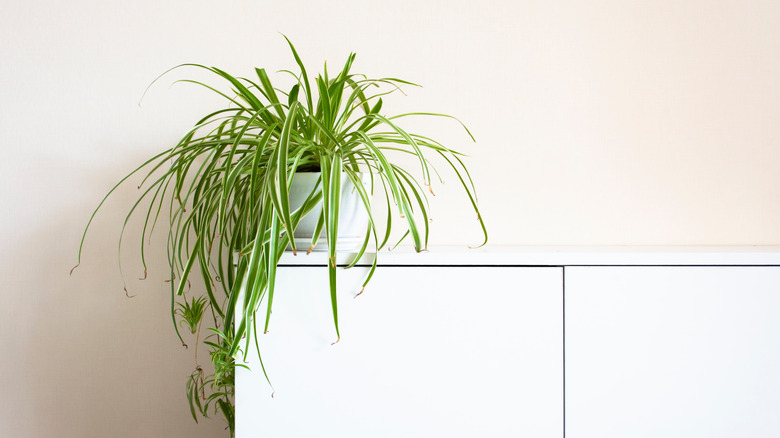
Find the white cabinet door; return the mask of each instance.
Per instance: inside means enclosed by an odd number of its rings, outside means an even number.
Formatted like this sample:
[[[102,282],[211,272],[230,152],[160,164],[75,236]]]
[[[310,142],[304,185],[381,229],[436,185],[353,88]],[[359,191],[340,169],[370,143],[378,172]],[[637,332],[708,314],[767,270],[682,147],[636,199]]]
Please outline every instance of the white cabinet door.
[[[341,341],[335,343],[325,268],[289,267],[282,269],[268,333],[259,337],[265,365],[275,391],[274,397],[256,362],[250,354],[251,373],[240,369],[237,376],[236,425],[238,438],[271,437],[394,437],[492,437],[563,437],[562,268],[462,267],[385,267],[380,267],[365,292],[353,300],[365,270],[340,271],[341,287],[339,299]]]
[[[565,269],[566,436],[570,438],[647,437],[680,438],[707,437],[776,437],[780,431],[780,268],[758,267],[580,267]]]

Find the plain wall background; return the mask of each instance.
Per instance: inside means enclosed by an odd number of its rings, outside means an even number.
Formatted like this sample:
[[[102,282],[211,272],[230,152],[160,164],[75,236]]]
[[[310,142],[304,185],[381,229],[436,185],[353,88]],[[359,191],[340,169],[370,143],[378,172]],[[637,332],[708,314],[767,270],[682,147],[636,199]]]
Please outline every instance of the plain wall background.
[[[218,420],[199,427],[190,420],[183,389],[187,370],[193,366],[192,352],[179,348],[169,320],[163,247],[152,250],[149,280],[137,281],[143,270],[136,262],[137,239],[130,233],[123,261],[131,299],[126,299],[117,267],[116,241],[123,218],[137,192],[131,182],[106,203],[87,241],[82,266],[69,278],[83,227],[104,193],[126,172],[176,139],[216,102],[202,91],[185,85],[170,86],[173,76],[153,86],[139,108],[142,91],[159,73],[181,62],[199,62],[248,77],[258,65],[271,71],[295,67],[279,31],[291,37],[312,73],[326,60],[336,69],[351,50],[358,53],[355,72],[408,79],[424,86],[393,102],[396,108],[445,112],[462,118],[478,140],[472,144],[454,123],[421,124],[419,128],[467,154],[493,244],[582,244],[767,245],[780,243],[780,148],[778,144],[780,105],[780,4],[773,1],[405,1],[161,1],[13,0],[0,3],[0,172],[2,176],[0,332],[0,435],[22,437],[219,436],[222,426]],[[433,244],[478,243],[479,229],[454,180],[435,190]]]

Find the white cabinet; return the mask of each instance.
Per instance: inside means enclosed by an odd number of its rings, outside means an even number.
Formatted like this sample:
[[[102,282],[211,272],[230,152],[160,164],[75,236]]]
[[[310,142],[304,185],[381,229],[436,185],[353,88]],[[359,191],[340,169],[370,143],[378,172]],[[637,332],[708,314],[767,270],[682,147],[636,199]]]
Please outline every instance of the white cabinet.
[[[237,374],[236,423],[237,438],[264,437],[427,437],[563,437],[563,363],[562,268],[552,267],[505,267],[381,266],[363,294],[353,300],[366,269],[340,270],[340,341],[336,345],[327,286],[327,270],[320,267],[282,267],[268,333],[259,337],[267,371],[275,390],[274,396],[250,353],[251,373],[241,369]]]
[[[724,267],[678,266],[624,267],[566,267],[565,301],[566,319],[566,436],[572,438],[646,437],[683,438],[706,437],[776,437],[780,427],[780,267]]]
[[[276,391],[274,398],[256,362],[250,359],[253,372],[237,372],[236,437],[480,437],[588,438],[631,437],[774,437],[780,427],[780,248],[682,249],[546,250],[502,249],[387,257],[363,295],[353,300],[367,268],[340,271],[340,341],[336,346],[325,267],[292,266],[281,269],[269,333],[259,337],[267,370]]]

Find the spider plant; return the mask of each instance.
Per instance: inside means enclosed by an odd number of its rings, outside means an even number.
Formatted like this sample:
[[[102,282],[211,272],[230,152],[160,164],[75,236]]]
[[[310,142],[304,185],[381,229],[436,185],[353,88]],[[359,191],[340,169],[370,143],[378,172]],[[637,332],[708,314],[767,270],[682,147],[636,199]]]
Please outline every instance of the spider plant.
[[[177,319],[209,350],[215,373],[209,374],[198,365],[187,379],[187,394],[194,419],[220,411],[233,431],[233,375],[236,357],[249,351],[253,342],[257,351],[258,324],[267,332],[276,289],[277,265],[287,247],[297,254],[297,243],[291,236],[304,215],[313,214],[319,218],[308,251],[324,236],[327,244],[330,299],[337,343],[340,338],[336,286],[336,250],[342,181],[351,181],[369,218],[363,241],[350,268],[368,251],[374,253],[390,245],[391,230],[401,227],[403,239],[410,239],[418,252],[427,248],[429,232],[428,194],[432,176],[439,175],[430,157],[453,170],[468,199],[468,209],[474,211],[487,243],[487,232],[479,212],[473,183],[459,153],[426,136],[405,130],[399,125],[403,118],[420,116],[452,118],[472,141],[473,137],[464,124],[449,115],[430,113],[408,113],[390,116],[383,112],[383,97],[415,84],[394,78],[373,79],[351,72],[355,54],[350,54],[341,70],[332,78],[326,68],[312,81],[294,46],[287,40],[299,72],[283,70],[292,85],[285,91],[273,86],[265,69],[257,68],[252,78],[235,77],[218,68],[188,63],[170,69],[192,68],[207,71],[220,85],[185,79],[223,97],[227,105],[206,115],[174,146],[155,155],[119,181],[92,213],[79,247],[79,263],[87,229],[106,199],[126,180],[139,172],[143,176],[141,193],[126,217],[125,227],[133,214],[144,214],[140,259],[146,271],[145,242],[159,222],[165,222],[171,290],[171,313],[177,336],[184,342]],[[292,209],[289,192],[297,171],[320,171],[319,184],[309,193],[300,208]],[[200,273],[204,290],[195,293],[188,285],[192,273]],[[377,216],[370,206],[375,191],[387,210]],[[412,156],[412,168],[402,167],[392,156]],[[362,287],[369,283],[377,264],[375,256]],[[200,327],[210,315],[206,337],[202,340]],[[370,183],[363,187],[359,173],[370,173]]]

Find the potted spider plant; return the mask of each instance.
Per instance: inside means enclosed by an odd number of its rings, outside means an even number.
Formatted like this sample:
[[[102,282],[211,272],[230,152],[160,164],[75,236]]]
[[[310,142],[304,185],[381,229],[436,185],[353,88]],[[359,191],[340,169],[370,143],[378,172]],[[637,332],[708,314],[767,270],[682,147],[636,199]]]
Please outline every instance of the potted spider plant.
[[[193,68],[208,71],[221,85],[186,79],[224,97],[227,105],[204,116],[172,147],[157,154],[121,179],[106,195],[90,217],[79,247],[79,260],[89,226],[106,199],[129,177],[142,173],[141,194],[127,215],[144,214],[140,259],[146,271],[144,242],[160,220],[166,224],[172,303],[171,313],[176,334],[185,346],[180,325],[208,349],[213,370],[206,371],[198,364],[187,379],[186,392],[194,420],[221,412],[233,436],[233,400],[236,357],[248,351],[250,343],[257,339],[257,324],[267,331],[275,292],[277,265],[286,249],[295,253],[307,243],[309,252],[321,242],[327,253],[331,304],[336,337],[340,340],[336,284],[340,224],[353,217],[355,206],[345,220],[344,207],[348,196],[365,217],[351,267],[367,252],[375,253],[390,244],[391,230],[401,227],[404,239],[411,239],[416,251],[426,250],[429,232],[427,189],[436,171],[429,156],[434,156],[454,172],[466,194],[468,209],[475,211],[486,242],[488,234],[479,212],[473,183],[459,153],[428,137],[402,129],[399,123],[403,118],[420,116],[453,118],[473,141],[467,127],[449,115],[429,113],[409,113],[385,116],[382,97],[415,84],[394,78],[372,79],[351,72],[355,54],[350,54],[341,70],[332,78],[326,69],[312,81],[292,43],[286,38],[299,72],[284,70],[293,84],[285,92],[273,85],[264,68],[255,69],[253,78],[234,77],[221,69],[188,63],[170,69]],[[305,221],[310,222],[308,242],[293,237]],[[376,192],[386,208],[382,215],[371,209],[371,200]],[[413,168],[405,168],[392,158],[393,154],[414,158]],[[202,276],[203,290],[187,287],[192,274]],[[378,263],[375,256],[362,287],[368,284]]]

